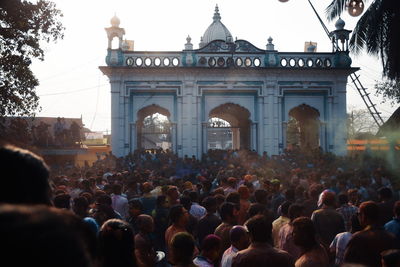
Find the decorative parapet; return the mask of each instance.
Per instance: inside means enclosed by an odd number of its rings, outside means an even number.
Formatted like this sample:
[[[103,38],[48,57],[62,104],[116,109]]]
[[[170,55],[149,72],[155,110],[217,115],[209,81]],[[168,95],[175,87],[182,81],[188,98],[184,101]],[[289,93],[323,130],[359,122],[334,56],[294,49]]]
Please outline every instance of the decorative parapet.
[[[244,40],[240,40],[230,43],[223,41],[217,40],[200,49],[171,52],[159,52],[123,51],[119,49],[108,51],[108,56],[106,61],[108,66],[120,66],[134,68],[172,68],[187,67],[210,68],[271,68],[294,69],[321,69],[344,68],[350,68],[351,64],[351,59],[347,52],[320,53],[308,52],[280,52],[273,50],[263,50],[256,47],[250,43]]]

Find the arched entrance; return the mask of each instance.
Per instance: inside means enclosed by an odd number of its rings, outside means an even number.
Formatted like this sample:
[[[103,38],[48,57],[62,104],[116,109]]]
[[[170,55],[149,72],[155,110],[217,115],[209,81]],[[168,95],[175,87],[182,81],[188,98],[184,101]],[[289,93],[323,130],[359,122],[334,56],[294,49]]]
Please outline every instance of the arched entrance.
[[[320,147],[320,134],[319,130],[320,126],[320,119],[319,121],[320,114],[318,110],[306,104],[302,104],[294,108],[289,111],[289,118],[287,126],[286,137],[287,148],[298,147],[302,150],[309,150],[315,149]]]
[[[137,148],[146,149],[157,149],[161,148],[165,150],[173,148],[172,147],[171,124],[170,119],[170,113],[168,110],[157,105],[150,105],[138,111],[137,116],[138,119],[136,124],[137,128]]]
[[[227,103],[219,106],[211,110],[209,114],[209,118],[207,126],[207,149],[250,149],[251,142],[250,141],[250,112],[245,108],[237,104]]]

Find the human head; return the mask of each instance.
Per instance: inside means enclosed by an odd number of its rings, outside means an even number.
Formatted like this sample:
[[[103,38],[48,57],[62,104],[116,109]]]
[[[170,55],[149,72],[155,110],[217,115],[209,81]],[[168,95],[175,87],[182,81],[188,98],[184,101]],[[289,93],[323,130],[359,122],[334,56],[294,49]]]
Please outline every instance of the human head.
[[[288,215],[292,223],[296,218],[297,218],[303,215],[304,207],[302,205],[296,204],[291,204],[289,207],[288,211]]]
[[[358,190],[356,189],[349,189],[347,192],[349,198],[349,202],[351,202],[353,204],[357,204],[358,200]]]
[[[86,217],[87,215],[87,211],[89,207],[89,204],[86,198],[82,196],[78,197],[73,199],[73,204],[72,209],[75,214],[81,217]]]
[[[326,206],[329,207],[334,207],[335,205],[335,193],[328,191],[324,191],[321,195],[321,203]]]
[[[381,251],[382,263],[382,267],[396,267],[400,266],[400,250],[398,249],[389,249],[391,250],[386,250],[382,252]]]
[[[281,212],[282,216],[286,217],[290,217],[289,216],[288,214],[289,208],[292,204],[292,202],[288,201],[286,201],[282,203],[281,208]]]
[[[137,217],[137,224],[140,232],[147,234],[153,232],[154,230],[154,222],[152,217],[148,215],[144,214],[142,214]]]
[[[170,199],[175,200],[177,200],[179,197],[179,192],[177,187],[175,186],[169,186],[168,190],[167,191],[167,195]]]
[[[186,227],[187,224],[189,219],[189,215],[187,210],[181,205],[174,205],[176,206],[172,206],[169,213],[170,221],[171,219],[172,224],[181,226],[182,227]]]
[[[379,220],[379,208],[377,204],[373,201],[368,201],[362,203],[359,208],[359,220],[362,227],[364,228],[369,225],[373,225],[377,223]]]
[[[140,215],[143,211],[143,206],[142,202],[138,199],[133,199],[128,202],[129,208],[129,215],[132,217],[136,217]]]
[[[250,196],[249,188],[247,186],[243,185],[242,185],[238,188],[238,192],[240,196],[240,199],[244,200],[248,200]]]
[[[316,240],[315,234],[316,234],[315,230],[314,225],[310,218],[306,217],[299,217],[294,220],[292,224],[293,228],[293,240],[296,245],[300,247],[306,251],[308,251],[318,244]]]
[[[272,222],[268,220],[265,216],[261,215],[256,215],[248,220],[245,224],[245,226],[249,232],[250,236],[252,242],[263,243],[269,242],[271,240],[272,228]]]
[[[249,243],[249,237],[247,231],[245,227],[240,225],[235,225],[230,231],[230,239],[232,246],[233,246],[239,250],[242,250],[248,247]]]
[[[19,204],[38,204],[51,205],[51,191],[48,179],[49,177],[49,170],[42,158],[29,151],[12,146],[8,145],[0,147],[0,157],[2,177],[2,184],[0,188],[0,203]]]
[[[266,190],[262,189],[257,189],[254,193],[255,200],[256,202],[264,205],[268,203],[267,202],[268,192]]]
[[[118,184],[114,184],[113,187],[113,193],[116,195],[121,195],[122,191],[122,185]]]
[[[236,219],[238,211],[237,205],[233,203],[229,202],[224,202],[221,207],[220,210],[221,221],[232,224],[236,222]]]
[[[53,201],[54,205],[56,208],[65,209],[69,210],[70,208],[70,202],[71,196],[68,194],[63,193],[65,194],[60,194],[55,196]]]
[[[207,213],[212,214],[216,212],[217,208],[217,202],[215,198],[216,197],[209,196],[204,199],[202,203],[205,208],[207,211]]]
[[[221,244],[221,238],[216,235],[212,234],[210,234],[203,239],[201,246],[201,254],[205,257],[212,261],[214,261],[218,259],[220,255],[219,255]]]
[[[240,196],[238,192],[231,192],[227,195],[226,200],[226,202],[230,202],[236,204],[236,205],[240,205]]]
[[[134,235],[132,229],[128,223],[122,220],[116,219],[110,219],[105,222],[101,227],[99,234],[98,233],[99,252],[101,264],[103,266],[132,266],[135,262],[132,252],[134,249]]]
[[[190,191],[189,193],[189,197],[192,203],[195,202],[197,203],[198,201],[198,193],[195,191]]]
[[[186,232],[179,232],[173,236],[171,243],[171,253],[173,261],[175,265],[187,265],[192,263],[192,259],[195,247],[195,242],[193,236]]]
[[[144,194],[150,193],[153,189],[152,185],[150,184],[152,183],[146,182],[142,184],[142,190]]]
[[[389,188],[387,187],[383,187],[379,189],[378,194],[379,192],[379,197],[381,201],[386,201],[391,199],[392,197],[392,190]]]
[[[338,195],[338,202],[340,206],[341,206],[348,203],[349,200],[347,194],[342,193]]]
[[[94,260],[96,256],[96,237],[87,224],[69,211],[44,206],[4,205],[0,205],[0,237],[8,243],[2,246],[2,261],[7,262],[12,262],[12,266],[36,266],[87,267],[92,266]]]

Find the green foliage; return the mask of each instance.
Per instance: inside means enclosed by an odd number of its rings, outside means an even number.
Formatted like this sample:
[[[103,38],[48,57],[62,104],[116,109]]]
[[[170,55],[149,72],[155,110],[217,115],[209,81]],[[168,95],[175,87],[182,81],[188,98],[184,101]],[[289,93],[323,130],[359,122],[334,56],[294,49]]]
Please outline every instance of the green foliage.
[[[391,80],[400,79],[400,29],[399,25],[400,21],[400,1],[390,0],[374,0],[358,21],[351,38],[350,43],[351,50],[355,53],[360,53],[364,48],[370,54],[379,56],[382,62],[383,72],[386,77]],[[346,8],[347,1],[343,0],[333,0],[326,10],[328,20],[332,20],[339,16]]]
[[[383,97],[384,101],[385,102],[389,100],[392,106],[396,104],[396,103],[400,103],[400,80],[389,80],[387,81],[379,82],[375,83],[376,95],[380,95]]]
[[[0,7],[0,117],[8,115],[33,115],[39,106],[39,98],[35,92],[35,88],[39,83],[30,68],[33,58],[44,60],[44,52],[41,46],[41,42],[51,42],[63,38],[63,33],[64,28],[59,20],[62,15],[61,11],[56,8],[54,3],[44,0],[40,0],[33,3],[28,1],[12,0],[6,0],[1,2]]]

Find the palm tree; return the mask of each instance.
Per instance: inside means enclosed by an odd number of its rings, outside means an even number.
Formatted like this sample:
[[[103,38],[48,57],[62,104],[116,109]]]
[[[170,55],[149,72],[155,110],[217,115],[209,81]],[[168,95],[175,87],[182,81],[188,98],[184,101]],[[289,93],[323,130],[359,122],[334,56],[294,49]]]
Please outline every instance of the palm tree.
[[[383,72],[384,76],[391,80],[400,80],[400,0],[374,0],[359,20],[353,32],[350,42],[350,49],[356,54],[361,52],[365,48],[369,54],[375,55],[379,56],[382,62]],[[332,20],[339,16],[344,11],[349,0],[332,0],[331,4],[327,7],[326,12],[328,20]]]

